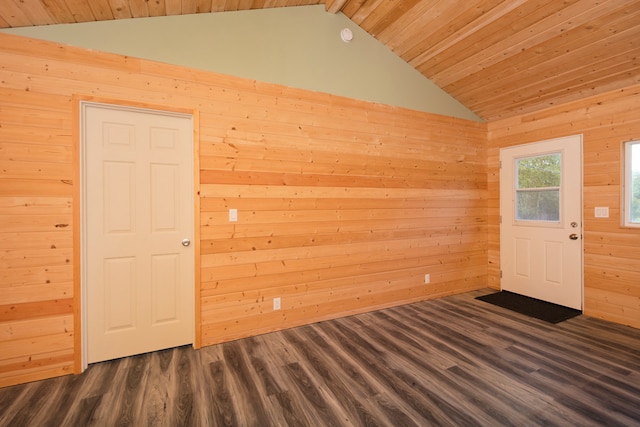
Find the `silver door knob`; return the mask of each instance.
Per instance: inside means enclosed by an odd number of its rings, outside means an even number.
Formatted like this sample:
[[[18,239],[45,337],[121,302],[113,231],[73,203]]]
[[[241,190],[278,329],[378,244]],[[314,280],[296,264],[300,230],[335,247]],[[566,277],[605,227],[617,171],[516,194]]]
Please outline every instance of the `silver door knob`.
[[[573,233],[575,234],[572,234],[568,237],[572,240],[577,240],[579,238],[577,234]]]
[[[183,246],[188,247],[190,244],[191,243],[189,239],[188,238],[184,238],[186,239],[183,239],[181,243],[182,243]]]

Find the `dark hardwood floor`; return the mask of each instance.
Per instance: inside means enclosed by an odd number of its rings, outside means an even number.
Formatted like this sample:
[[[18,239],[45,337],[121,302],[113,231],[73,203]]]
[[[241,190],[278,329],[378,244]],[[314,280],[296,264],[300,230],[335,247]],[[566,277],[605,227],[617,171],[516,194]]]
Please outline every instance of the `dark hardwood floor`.
[[[0,389],[0,426],[368,426],[640,426],[640,330],[580,316],[553,326],[473,299],[491,290],[484,290],[340,319],[195,350],[184,347],[91,365],[86,373]]]

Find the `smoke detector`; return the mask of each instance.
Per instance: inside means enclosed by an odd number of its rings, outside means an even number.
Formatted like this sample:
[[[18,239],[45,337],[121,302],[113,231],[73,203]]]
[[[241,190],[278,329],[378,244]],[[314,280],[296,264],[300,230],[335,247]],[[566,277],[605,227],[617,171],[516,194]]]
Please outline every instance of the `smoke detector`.
[[[353,35],[352,31],[348,28],[343,28],[345,29],[341,30],[340,35],[343,42],[348,43],[353,40]]]

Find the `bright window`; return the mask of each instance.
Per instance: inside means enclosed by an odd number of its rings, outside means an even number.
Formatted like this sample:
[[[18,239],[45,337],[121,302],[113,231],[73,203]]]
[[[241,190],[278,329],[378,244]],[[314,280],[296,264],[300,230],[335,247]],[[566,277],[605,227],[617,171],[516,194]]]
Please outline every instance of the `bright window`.
[[[516,220],[523,221],[535,221],[558,222],[560,217],[561,156],[559,152],[545,155],[516,159],[516,174],[517,178],[516,197]]]
[[[624,225],[629,226],[640,227],[640,141],[631,141],[625,143],[625,161],[624,204]]]

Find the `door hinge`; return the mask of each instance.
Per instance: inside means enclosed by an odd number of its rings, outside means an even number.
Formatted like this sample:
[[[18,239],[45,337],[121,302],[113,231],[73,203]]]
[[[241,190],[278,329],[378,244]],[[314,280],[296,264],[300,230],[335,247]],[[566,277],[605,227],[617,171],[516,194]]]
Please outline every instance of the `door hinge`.
[[[503,273],[501,269],[500,271],[500,278],[504,277],[503,276]]]

